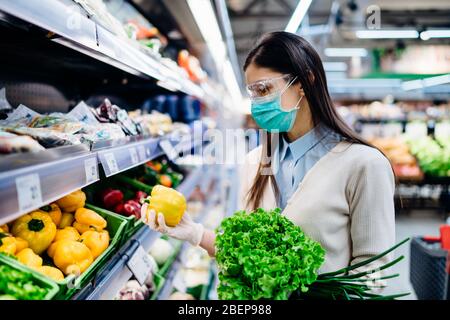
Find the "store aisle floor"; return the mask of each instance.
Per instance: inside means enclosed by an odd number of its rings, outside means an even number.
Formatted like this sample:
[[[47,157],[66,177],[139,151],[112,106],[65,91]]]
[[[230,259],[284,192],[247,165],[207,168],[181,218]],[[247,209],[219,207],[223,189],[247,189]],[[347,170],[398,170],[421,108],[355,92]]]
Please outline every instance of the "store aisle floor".
[[[397,242],[405,239],[403,238],[424,235],[439,235],[439,226],[445,221],[442,216],[435,212],[431,211],[414,211],[409,214],[399,214],[396,219],[396,238]],[[404,297],[405,300],[417,299],[409,280],[409,269],[410,247],[409,245],[404,245],[396,250],[396,256],[404,255],[405,259],[390,269],[391,274],[397,273],[401,274],[399,278],[393,279],[388,282],[388,288],[387,292],[392,293],[411,292],[411,295]]]

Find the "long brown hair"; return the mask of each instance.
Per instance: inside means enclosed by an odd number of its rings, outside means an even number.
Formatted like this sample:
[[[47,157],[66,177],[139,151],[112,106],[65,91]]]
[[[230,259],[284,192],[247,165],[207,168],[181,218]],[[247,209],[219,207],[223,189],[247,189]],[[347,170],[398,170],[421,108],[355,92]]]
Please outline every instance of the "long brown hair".
[[[245,61],[243,69],[246,70],[250,64],[269,69],[284,74],[289,74],[297,77],[296,83],[300,82],[304,91],[311,110],[313,125],[323,124],[338,134],[346,141],[374,147],[355,133],[344,121],[339,115],[333,104],[329,94],[325,73],[322,62],[317,52],[303,37],[287,32],[272,32],[264,35],[260,38],[256,45],[249,53]],[[279,191],[273,174],[261,174],[261,169],[268,169],[271,165],[270,161],[272,137],[268,134],[267,139],[263,139],[263,153],[258,171],[252,185],[247,194],[247,206],[252,206],[254,210],[259,206],[266,186],[270,178],[276,196],[279,197]]]

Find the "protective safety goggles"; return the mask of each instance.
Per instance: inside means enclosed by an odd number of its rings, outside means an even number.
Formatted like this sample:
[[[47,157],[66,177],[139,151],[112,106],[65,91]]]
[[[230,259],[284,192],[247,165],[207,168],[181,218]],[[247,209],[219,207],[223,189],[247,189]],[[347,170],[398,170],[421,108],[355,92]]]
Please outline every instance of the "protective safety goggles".
[[[246,86],[246,89],[252,101],[268,100],[282,93],[298,78],[288,74],[279,77],[257,81],[253,83]]]

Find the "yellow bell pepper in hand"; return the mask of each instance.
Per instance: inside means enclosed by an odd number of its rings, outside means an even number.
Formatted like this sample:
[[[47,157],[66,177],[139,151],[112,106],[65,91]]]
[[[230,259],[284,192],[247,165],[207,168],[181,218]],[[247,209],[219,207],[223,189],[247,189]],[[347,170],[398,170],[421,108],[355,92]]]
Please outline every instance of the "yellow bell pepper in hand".
[[[40,208],[41,211],[48,213],[52,220],[55,224],[57,226],[61,223],[62,214],[61,210],[56,203],[52,203],[48,205]]]
[[[95,231],[87,231],[82,234],[80,238],[80,242],[81,242],[87,246],[90,250],[92,254],[94,259],[101,255],[107,248],[109,246],[109,242],[110,238],[108,232],[104,231],[99,232]]]
[[[0,233],[0,252],[6,253],[12,255],[14,255],[15,254],[17,249],[16,244],[14,237],[8,236],[8,235],[4,233]]]
[[[80,242],[67,240],[63,240],[58,242],[58,244],[54,253],[53,260],[56,266],[66,275],[71,274],[79,275],[83,272],[92,264],[93,260],[93,256],[91,252],[87,246]]]
[[[179,192],[177,190],[160,185],[155,185],[152,190],[151,195],[145,201],[149,203],[146,215],[147,219],[150,210],[154,210],[157,214],[161,212],[164,216],[165,222],[168,226],[173,227],[177,225],[180,221],[185,211],[187,206],[185,197]]]
[[[71,226],[73,223],[75,219],[74,216],[74,214],[65,212],[61,214],[63,215],[62,216],[60,224],[59,223],[58,228],[63,229],[68,226]]]
[[[16,256],[20,262],[31,268],[36,268],[42,266],[43,260],[40,256],[34,253],[32,249],[28,248],[26,248],[18,252]]]
[[[77,223],[81,224],[86,225],[93,228],[98,231],[100,231],[104,229],[107,225],[107,221],[100,215],[94,211],[89,209],[84,208],[80,208],[76,210],[75,215],[75,219]]]
[[[56,234],[56,225],[48,214],[40,211],[36,211],[21,217],[14,222],[12,229],[12,234],[17,237],[19,237],[27,241],[29,246],[36,254],[40,254],[46,250],[52,242]]]
[[[19,237],[15,237],[16,247],[16,252],[19,252],[26,248],[30,247],[29,246],[27,241]]]
[[[73,212],[80,208],[84,207],[86,199],[86,197],[85,193],[81,190],[77,190],[77,191],[71,193],[58,200],[56,202],[61,209],[65,212]]]
[[[55,237],[53,241],[56,242],[63,239],[75,240],[75,241],[79,240],[80,236],[80,235],[76,228],[69,226],[70,227],[66,227],[63,229],[58,229],[56,233]]]
[[[41,266],[36,268],[37,271],[52,279],[56,281],[63,281],[65,277],[64,278],[64,274],[58,269],[50,266]]]

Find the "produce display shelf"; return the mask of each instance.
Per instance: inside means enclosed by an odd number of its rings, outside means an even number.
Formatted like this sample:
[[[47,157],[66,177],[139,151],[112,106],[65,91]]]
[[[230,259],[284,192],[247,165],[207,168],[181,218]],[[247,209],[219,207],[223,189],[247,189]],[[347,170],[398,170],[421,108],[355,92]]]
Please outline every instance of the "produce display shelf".
[[[159,233],[153,231],[149,228],[142,228],[131,238],[125,244],[104,266],[97,274],[94,280],[88,285],[80,290],[72,299],[77,300],[112,300],[120,290],[133,275],[127,264],[129,260],[141,246],[147,253],[154,241],[160,237]],[[209,168],[201,166],[190,173],[177,189],[188,198]]]
[[[16,154],[3,157],[0,161],[0,200],[2,204],[0,208],[0,225],[9,222],[30,211],[56,200],[73,191],[99,180],[97,153],[89,151],[86,147],[79,145],[74,146],[66,146],[28,154]]]
[[[177,70],[171,68],[157,58],[144,53],[137,43],[133,43],[132,40],[119,37],[92,20],[87,12],[74,2],[70,0],[42,0],[38,1],[20,0],[0,0],[0,11],[18,18],[52,32],[61,37],[52,40],[75,50],[129,73],[145,78],[154,78],[187,94],[200,98],[205,98],[206,93],[202,88],[185,77]]]

